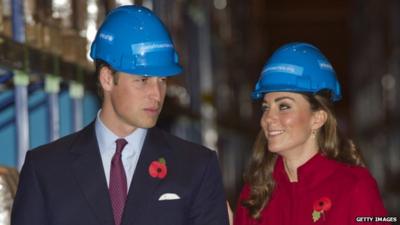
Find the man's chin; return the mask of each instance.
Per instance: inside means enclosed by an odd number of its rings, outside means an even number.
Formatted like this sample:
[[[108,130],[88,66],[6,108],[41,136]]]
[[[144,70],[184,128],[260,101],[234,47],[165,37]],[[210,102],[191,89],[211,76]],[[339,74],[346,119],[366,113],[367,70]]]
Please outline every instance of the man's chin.
[[[141,128],[147,129],[152,128],[156,125],[157,121],[158,120],[153,120],[155,121],[147,121],[141,124]]]

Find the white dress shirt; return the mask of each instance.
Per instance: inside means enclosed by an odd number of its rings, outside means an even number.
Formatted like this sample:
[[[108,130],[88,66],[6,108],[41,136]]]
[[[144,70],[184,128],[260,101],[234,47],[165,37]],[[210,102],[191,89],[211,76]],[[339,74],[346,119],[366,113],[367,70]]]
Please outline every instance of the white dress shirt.
[[[109,185],[110,177],[110,173],[111,161],[116,149],[116,145],[115,141],[120,138],[124,138],[128,143],[124,148],[122,152],[122,161],[124,168],[127,180],[127,190],[129,190],[133,175],[140,155],[147,132],[147,129],[139,128],[135,129],[135,131],[125,137],[120,137],[116,135],[109,129],[106,126],[101,120],[99,115],[101,110],[98,110],[97,117],[95,123],[95,131],[104,170],[105,175],[106,177],[107,185]]]

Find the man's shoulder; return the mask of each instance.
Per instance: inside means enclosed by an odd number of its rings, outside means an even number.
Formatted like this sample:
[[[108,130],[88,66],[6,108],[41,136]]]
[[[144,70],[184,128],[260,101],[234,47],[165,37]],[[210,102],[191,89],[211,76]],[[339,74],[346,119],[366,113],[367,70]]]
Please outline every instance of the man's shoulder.
[[[163,139],[173,151],[183,155],[193,155],[197,157],[211,157],[216,152],[200,144],[196,143],[193,142],[174,135],[159,128],[153,128],[153,132],[154,132],[163,137]]]
[[[34,157],[42,157],[46,155],[57,155],[63,152],[65,152],[72,148],[70,147],[86,133],[92,129],[91,125],[88,125],[88,126],[79,131],[72,133],[49,143],[47,143],[37,147],[30,150],[29,151],[33,158]]]
[[[195,187],[199,186],[205,176],[214,177],[211,179],[219,179],[220,174],[217,153],[209,148],[181,138],[157,128],[151,131],[158,139],[159,143],[157,144],[162,148],[159,152],[165,153],[165,159],[171,170],[169,172],[173,176],[178,177],[186,182],[188,182]]]

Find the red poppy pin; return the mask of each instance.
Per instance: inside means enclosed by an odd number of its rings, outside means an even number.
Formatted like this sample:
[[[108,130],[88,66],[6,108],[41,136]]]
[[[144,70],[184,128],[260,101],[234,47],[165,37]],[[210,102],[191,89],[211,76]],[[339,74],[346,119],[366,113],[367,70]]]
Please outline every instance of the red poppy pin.
[[[164,179],[167,174],[166,160],[163,158],[159,158],[158,161],[152,161],[149,167],[149,173],[153,178]]]
[[[314,222],[318,221],[321,217],[321,214],[324,220],[325,218],[325,212],[326,212],[331,209],[332,203],[329,197],[322,197],[313,203],[313,211],[312,215],[313,221]]]

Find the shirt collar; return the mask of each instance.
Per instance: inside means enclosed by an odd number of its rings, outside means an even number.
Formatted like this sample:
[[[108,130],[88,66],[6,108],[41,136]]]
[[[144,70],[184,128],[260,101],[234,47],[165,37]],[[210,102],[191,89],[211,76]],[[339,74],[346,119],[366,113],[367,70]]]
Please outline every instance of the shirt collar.
[[[102,154],[106,153],[111,150],[115,150],[115,144],[116,146],[115,140],[120,138],[124,138],[128,143],[129,149],[132,149],[132,151],[141,151],[147,133],[147,129],[141,128],[136,128],[135,131],[124,137],[120,137],[113,133],[102,121],[100,117],[101,108],[97,114],[95,125],[96,136],[100,147],[100,153]],[[132,152],[130,151],[124,151],[125,152]]]

